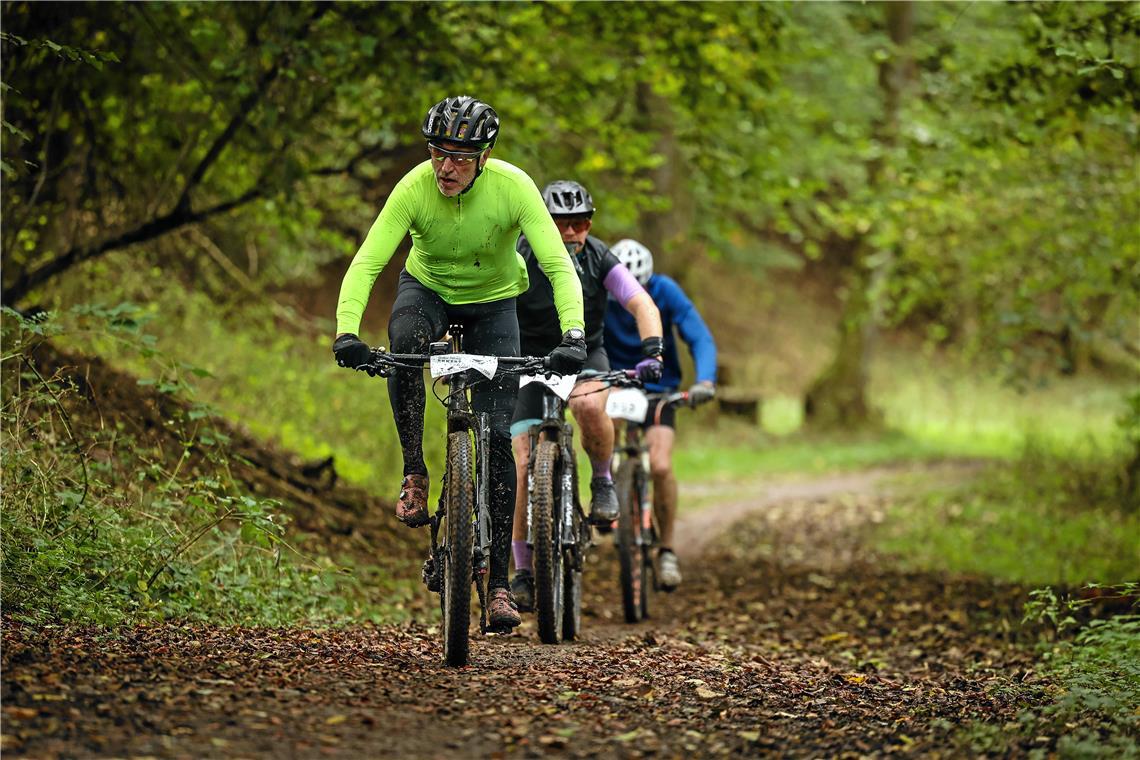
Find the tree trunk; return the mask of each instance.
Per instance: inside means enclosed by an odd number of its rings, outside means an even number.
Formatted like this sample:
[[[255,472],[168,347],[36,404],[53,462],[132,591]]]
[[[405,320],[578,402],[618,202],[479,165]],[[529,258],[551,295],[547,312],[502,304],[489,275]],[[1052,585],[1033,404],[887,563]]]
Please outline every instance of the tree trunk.
[[[845,300],[836,353],[830,365],[813,383],[805,397],[804,411],[805,419],[814,427],[826,429],[848,429],[868,427],[879,423],[879,417],[867,400],[868,369],[871,343],[874,339],[872,305],[869,297],[871,274],[862,266],[863,250],[856,251],[859,263],[848,272],[848,292]]]
[[[814,427],[851,429],[878,425],[882,418],[870,405],[867,392],[870,359],[877,336],[877,326],[882,307],[879,301],[882,283],[890,267],[891,257],[886,257],[873,267],[869,263],[873,250],[865,233],[856,243],[853,262],[847,274],[847,289],[840,326],[839,344],[832,362],[812,384],[806,394],[804,405],[805,420]],[[873,192],[881,185],[885,157],[897,141],[900,107],[906,84],[913,75],[913,64],[905,48],[913,33],[914,8],[913,2],[888,2],[884,7],[888,32],[893,45],[891,55],[880,64],[878,80],[884,103],[883,117],[875,126],[875,138],[885,149],[868,164],[868,183]]]
[[[684,233],[691,223],[692,206],[683,181],[683,161],[673,127],[674,119],[667,100],[655,94],[648,82],[640,82],[637,88],[637,99],[645,130],[657,129],[661,133],[655,150],[666,159],[651,172],[655,194],[669,200],[668,208],[658,211],[649,211],[641,215],[639,240],[654,253],[655,268],[683,282],[690,258],[676,250]]]

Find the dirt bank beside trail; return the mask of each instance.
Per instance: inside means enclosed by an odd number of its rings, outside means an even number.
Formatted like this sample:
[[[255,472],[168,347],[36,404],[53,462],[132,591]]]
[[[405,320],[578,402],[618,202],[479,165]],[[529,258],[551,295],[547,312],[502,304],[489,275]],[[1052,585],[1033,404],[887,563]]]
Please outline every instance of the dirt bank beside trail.
[[[698,529],[696,515],[686,516],[686,582],[674,595],[657,595],[654,618],[637,626],[621,625],[612,551],[604,542],[590,561],[583,641],[555,647],[539,645],[531,620],[515,636],[480,638],[474,644],[471,668],[444,669],[433,621],[398,627],[355,626],[337,630],[216,628],[165,624],[106,632],[75,628],[34,629],[6,620],[3,637],[4,754],[37,757],[480,757],[557,755],[595,757],[747,755],[854,756],[893,753],[960,755],[953,728],[972,718],[999,725],[1016,718],[1020,700],[1040,686],[1029,651],[1015,639],[1023,591],[978,580],[899,572],[867,551],[862,537],[886,503],[879,473],[769,488],[719,510]]]

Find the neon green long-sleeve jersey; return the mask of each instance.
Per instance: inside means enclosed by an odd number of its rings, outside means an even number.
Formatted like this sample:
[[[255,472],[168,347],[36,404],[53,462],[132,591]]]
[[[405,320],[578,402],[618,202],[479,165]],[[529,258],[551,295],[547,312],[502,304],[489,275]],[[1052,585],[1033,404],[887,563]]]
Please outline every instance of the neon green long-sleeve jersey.
[[[397,184],[352,261],[342,282],[337,309],[337,333],[357,333],[373,284],[408,231],[414,242],[406,264],[407,272],[450,304],[484,303],[516,296],[529,288],[526,264],[514,248],[520,231],[525,234],[553,287],[555,304],[562,330],[584,327],[581,284],[559,234],[534,182],[519,167],[491,158],[469,192],[448,199],[438,190],[430,160],[410,170]]]

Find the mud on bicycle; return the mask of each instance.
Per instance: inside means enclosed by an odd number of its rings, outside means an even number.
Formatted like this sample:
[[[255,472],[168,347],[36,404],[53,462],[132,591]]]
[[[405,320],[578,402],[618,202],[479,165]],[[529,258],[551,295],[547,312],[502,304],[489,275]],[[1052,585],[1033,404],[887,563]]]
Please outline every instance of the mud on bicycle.
[[[584,557],[593,545],[591,527],[580,502],[572,424],[566,420],[566,407],[576,382],[602,383],[602,387],[589,393],[596,393],[617,386],[641,392],[642,384],[635,370],[613,370],[602,373],[591,372],[565,377],[535,376],[530,382],[541,382],[544,386],[542,420],[529,428],[527,540],[534,552],[535,609],[540,640],[551,644],[573,640],[580,632]],[[688,401],[688,394],[680,394],[680,401]],[[646,546],[649,552],[656,543]]]
[[[487,414],[473,411],[468,391],[473,385],[493,379],[498,374],[534,375],[543,372],[547,360],[541,357],[502,357],[465,354],[462,350],[462,325],[450,325],[450,340],[431,343],[427,354],[394,354],[382,348],[372,349],[370,361],[357,368],[371,375],[386,377],[398,369],[421,370],[426,362],[434,378],[433,393],[447,409],[447,430],[446,463],[437,511],[430,517],[431,537],[430,554],[423,567],[423,579],[429,590],[440,594],[444,659],[448,666],[462,666],[468,663],[471,585],[476,586],[480,607],[480,631],[489,632],[487,590],[492,534],[490,510],[490,423]],[[443,396],[439,390],[442,385],[446,390]]]

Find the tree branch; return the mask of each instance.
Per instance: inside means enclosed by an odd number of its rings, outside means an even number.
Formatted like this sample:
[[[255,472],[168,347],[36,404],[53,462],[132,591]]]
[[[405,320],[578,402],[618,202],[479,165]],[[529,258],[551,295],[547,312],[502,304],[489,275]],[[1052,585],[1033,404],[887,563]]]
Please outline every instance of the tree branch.
[[[11,307],[31,290],[58,274],[77,264],[97,257],[113,250],[154,239],[177,229],[235,209],[265,195],[265,191],[260,181],[240,196],[198,211],[178,208],[113,238],[97,243],[74,247],[67,252],[20,276],[3,294],[2,301]]]
[[[252,91],[240,102],[236,111],[225,128],[217,137],[188,179],[176,204],[177,208],[190,209],[190,195],[231,142],[236,134],[247,122],[250,113],[254,107],[265,95],[293,54],[294,46],[306,38],[314,25],[331,7],[326,4],[321,4],[296,33],[293,42],[261,77]]]

